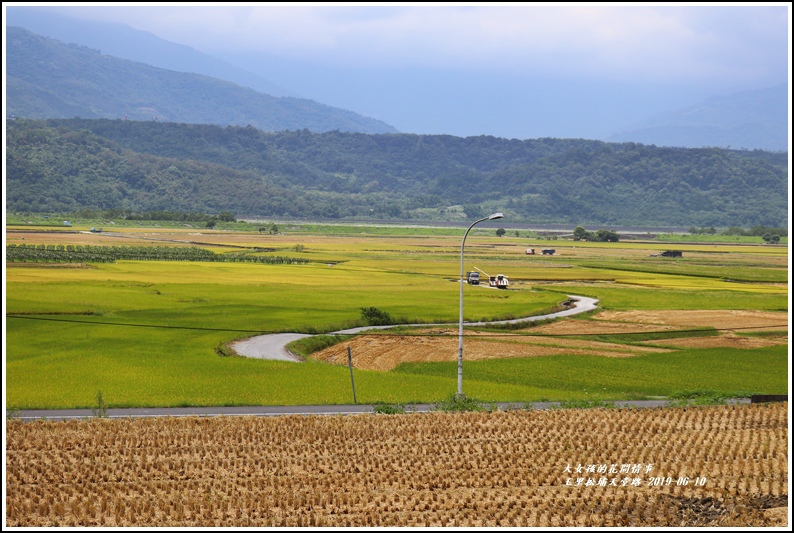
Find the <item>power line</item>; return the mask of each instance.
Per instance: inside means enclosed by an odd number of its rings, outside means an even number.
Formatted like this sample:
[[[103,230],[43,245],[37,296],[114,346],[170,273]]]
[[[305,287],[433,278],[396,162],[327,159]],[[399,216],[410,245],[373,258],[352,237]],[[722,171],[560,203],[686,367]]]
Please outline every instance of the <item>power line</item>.
[[[87,320],[61,319],[36,316],[14,315],[7,314],[5,318],[11,318],[46,321],[70,323],[90,325],[100,325],[119,326],[149,328],[190,330],[211,331],[239,332],[246,333],[272,334],[277,332],[271,332],[259,330],[252,330],[228,328],[217,328],[186,326],[173,326],[158,324],[149,324],[127,323]]]
[[[780,325],[751,326],[722,328],[674,330],[660,331],[620,332],[594,333],[561,333],[557,334],[539,333],[485,333],[467,336],[474,338],[507,338],[546,337],[550,338],[565,337],[619,336],[630,335],[677,334],[716,331],[732,331],[777,328],[787,328],[788,324]],[[186,330],[234,332],[263,335],[285,333],[284,331],[268,331],[248,329],[202,327],[190,326],[176,326],[157,324],[148,324],[51,318],[36,316],[6,314],[6,318],[10,318],[71,323],[89,325],[99,325]],[[375,333],[371,331],[364,331],[359,333],[325,333],[320,335],[354,336],[368,334],[376,334],[383,337],[457,337],[457,332],[443,333]],[[427,327],[425,326],[410,326],[414,327]],[[451,323],[448,327],[455,326]]]
[[[560,333],[556,334],[542,333],[483,333],[463,335],[474,339],[479,338],[518,338],[535,337],[542,338],[575,337],[615,336],[630,335],[674,334],[718,331],[732,331],[758,329],[781,328],[787,328],[788,324],[774,325],[699,329],[669,330],[630,332],[588,333]],[[430,334],[412,333],[377,333],[370,331],[365,331],[357,334],[344,334],[347,335],[372,335],[396,337],[458,337],[458,332]],[[328,333],[324,335],[333,335],[333,333]],[[454,326],[450,323],[449,327]]]

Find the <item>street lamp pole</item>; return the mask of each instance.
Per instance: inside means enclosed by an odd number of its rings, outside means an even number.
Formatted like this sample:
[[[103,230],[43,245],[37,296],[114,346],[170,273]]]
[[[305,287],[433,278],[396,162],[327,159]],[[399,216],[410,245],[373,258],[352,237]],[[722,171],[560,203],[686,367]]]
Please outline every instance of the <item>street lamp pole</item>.
[[[464,281],[464,247],[466,238],[473,227],[477,224],[484,221],[499,219],[503,218],[503,213],[495,213],[487,217],[478,220],[471,224],[464,235],[461,245],[460,262],[460,280],[459,313],[459,336],[458,359],[458,388],[457,395],[459,398],[463,396],[462,386],[463,372],[463,321],[464,311],[463,307]]]

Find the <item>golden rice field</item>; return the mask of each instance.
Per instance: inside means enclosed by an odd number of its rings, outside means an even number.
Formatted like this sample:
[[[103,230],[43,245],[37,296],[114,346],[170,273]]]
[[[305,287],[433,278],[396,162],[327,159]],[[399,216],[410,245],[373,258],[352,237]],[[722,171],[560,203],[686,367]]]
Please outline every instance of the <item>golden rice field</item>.
[[[774,404],[627,410],[606,409],[386,415],[185,418],[21,422],[7,421],[6,526],[461,526],[786,526],[788,513],[788,403]]]

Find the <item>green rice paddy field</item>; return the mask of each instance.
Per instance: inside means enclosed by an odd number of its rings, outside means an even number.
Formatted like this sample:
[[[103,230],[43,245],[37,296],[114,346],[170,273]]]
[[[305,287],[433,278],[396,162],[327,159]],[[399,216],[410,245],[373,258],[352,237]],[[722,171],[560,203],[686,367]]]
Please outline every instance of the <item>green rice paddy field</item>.
[[[8,263],[5,274],[6,304],[6,406],[12,409],[93,407],[100,390],[109,407],[219,405],[352,404],[349,369],[309,359],[305,364],[257,360],[225,355],[224,345],[233,340],[270,332],[322,333],[362,324],[361,307],[376,307],[402,323],[457,323],[460,235],[400,230],[342,235],[319,228],[271,235],[250,231],[225,231],[125,228],[116,235],[60,232],[26,233],[7,228],[7,243],[118,246],[202,246],[219,253],[235,252],[307,259],[310,263],[290,265],[167,261],[118,261],[114,263]],[[471,233],[466,243],[466,269],[508,275],[512,286],[506,292],[465,286],[466,320],[507,319],[547,313],[571,294],[597,297],[603,310],[752,310],[779,313],[782,324],[788,324],[788,250],[786,246],[693,243],[676,245],[684,258],[651,257],[666,247],[656,242],[582,243],[555,241],[555,256],[526,256],[525,248],[549,247],[547,242],[507,236],[498,239],[492,230]],[[466,394],[487,401],[633,399],[705,388],[730,394],[788,392],[788,344],[761,348],[690,348],[620,359],[566,355],[473,361],[465,363]],[[457,389],[456,362],[404,364],[391,371],[354,370],[359,403],[439,402]],[[594,320],[592,316],[567,320]]]

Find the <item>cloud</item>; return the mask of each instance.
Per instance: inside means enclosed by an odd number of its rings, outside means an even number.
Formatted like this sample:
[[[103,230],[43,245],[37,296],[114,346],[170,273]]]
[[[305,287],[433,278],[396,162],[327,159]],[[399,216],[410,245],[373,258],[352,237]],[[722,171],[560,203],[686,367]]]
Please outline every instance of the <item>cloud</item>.
[[[789,6],[674,6],[559,5],[508,4],[504,5],[462,6],[447,4],[370,6],[364,5],[248,4],[241,6],[148,6],[59,8],[61,12],[75,16],[115,20],[210,53],[247,50],[338,66],[387,67],[421,66],[434,68],[465,69],[577,77],[582,76],[641,80],[769,78],[778,83],[788,79]]]

